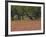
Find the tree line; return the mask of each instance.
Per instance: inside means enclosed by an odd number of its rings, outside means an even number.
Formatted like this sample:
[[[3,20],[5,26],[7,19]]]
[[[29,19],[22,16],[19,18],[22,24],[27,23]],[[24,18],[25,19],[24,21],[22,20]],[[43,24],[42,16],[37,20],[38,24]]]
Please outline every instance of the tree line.
[[[31,6],[18,6],[12,5],[11,8],[11,16],[13,20],[14,15],[17,15],[18,19],[17,17],[18,20],[24,19],[24,17],[25,15],[30,18],[30,17],[34,17],[37,18],[41,17],[41,7]]]

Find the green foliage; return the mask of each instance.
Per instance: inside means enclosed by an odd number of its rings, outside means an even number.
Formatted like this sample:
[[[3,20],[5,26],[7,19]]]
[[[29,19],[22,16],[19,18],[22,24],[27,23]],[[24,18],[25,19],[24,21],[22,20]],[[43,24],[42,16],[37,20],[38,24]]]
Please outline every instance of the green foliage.
[[[29,6],[18,6],[12,5],[11,8],[11,14],[12,18],[14,15],[18,15],[18,19],[21,19],[21,15],[23,20],[25,18],[23,17],[24,15],[29,16],[36,17],[34,18],[39,18],[41,15],[41,7]]]

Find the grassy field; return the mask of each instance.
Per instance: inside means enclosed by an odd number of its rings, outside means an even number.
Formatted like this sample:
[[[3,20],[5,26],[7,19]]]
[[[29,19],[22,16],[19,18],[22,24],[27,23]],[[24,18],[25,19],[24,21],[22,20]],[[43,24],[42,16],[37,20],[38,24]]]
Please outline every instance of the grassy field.
[[[37,20],[17,20],[11,21],[11,31],[24,31],[35,30],[40,30],[41,28],[41,20],[39,19]]]

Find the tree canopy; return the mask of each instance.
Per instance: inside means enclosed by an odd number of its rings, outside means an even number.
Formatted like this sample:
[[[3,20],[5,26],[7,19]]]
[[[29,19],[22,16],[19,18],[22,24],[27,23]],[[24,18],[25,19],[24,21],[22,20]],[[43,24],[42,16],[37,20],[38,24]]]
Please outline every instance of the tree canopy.
[[[12,18],[14,15],[18,15],[19,19],[21,15],[23,17],[25,15],[35,17],[40,17],[41,15],[41,7],[29,6],[18,6],[12,5],[11,8],[11,14]]]

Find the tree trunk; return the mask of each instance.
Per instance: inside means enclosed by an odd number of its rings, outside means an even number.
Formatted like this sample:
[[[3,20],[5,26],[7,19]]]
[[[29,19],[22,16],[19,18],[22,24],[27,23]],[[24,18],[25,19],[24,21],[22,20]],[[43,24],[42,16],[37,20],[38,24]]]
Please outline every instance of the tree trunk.
[[[24,17],[22,15],[22,20],[24,20]]]
[[[18,16],[18,20],[21,20],[21,18],[19,14]]]

